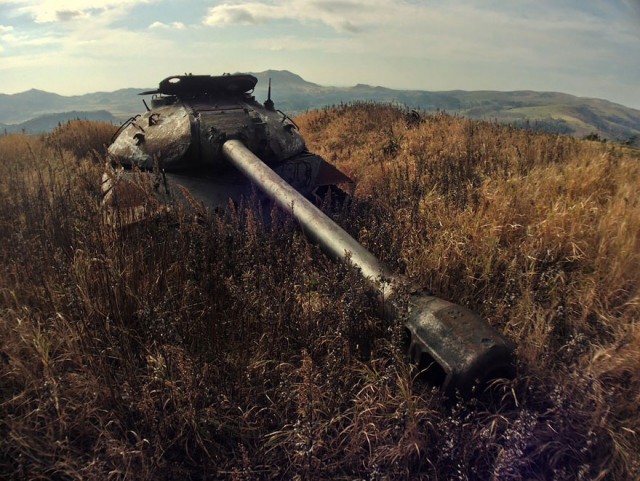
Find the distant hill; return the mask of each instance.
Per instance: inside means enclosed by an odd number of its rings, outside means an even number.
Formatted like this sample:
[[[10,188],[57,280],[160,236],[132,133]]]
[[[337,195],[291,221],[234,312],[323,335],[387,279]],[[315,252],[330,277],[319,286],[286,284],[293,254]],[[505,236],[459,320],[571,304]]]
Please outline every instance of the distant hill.
[[[78,119],[99,121],[110,122],[116,124],[120,121],[106,110],[99,110],[97,111],[76,111],[57,113],[43,115],[27,121],[16,124],[0,124],[0,134],[5,132],[10,133],[19,132],[23,132],[35,134],[48,132],[54,129],[62,123],[72,120]]]
[[[351,87],[334,87],[322,86],[305,80],[297,74],[284,70],[268,70],[263,72],[253,73],[259,81],[255,91],[256,98],[261,101],[267,98],[268,79],[272,78],[272,97],[278,108],[293,116],[303,112],[328,105],[358,101],[390,102],[402,104],[413,109],[429,111],[442,110],[476,119],[485,119],[521,125],[527,125],[535,129],[572,135],[581,137],[593,133],[600,137],[623,142],[631,140],[637,144],[640,138],[640,110],[635,109],[601,99],[584,98],[562,93],[525,91],[502,92],[494,91],[448,91],[436,92],[416,90],[396,90],[383,87],[361,84]],[[67,97],[38,90],[34,90],[12,95],[0,94],[0,123],[18,123],[51,113],[75,110],[79,111],[106,110],[121,121],[143,109],[138,93],[151,87],[137,89],[123,89],[112,92],[101,92]]]
[[[109,111],[115,118],[124,118],[129,116],[143,108],[140,98],[136,95],[145,89],[130,88],[117,90],[113,92],[99,92],[74,96],[65,96],[34,89],[13,95],[0,94],[0,123],[7,124],[16,124],[49,114],[74,111],[86,112],[104,110]]]
[[[297,75],[287,71],[270,71],[253,73],[259,80],[255,96],[260,99],[266,97],[268,78],[272,78],[272,96],[278,108],[293,115],[321,106],[356,101],[395,102],[414,109],[429,111],[441,110],[476,119],[496,120],[517,125],[527,125],[537,130],[562,133],[581,137],[594,132],[601,137],[623,142],[635,138],[636,145],[640,136],[640,110],[631,108],[605,100],[579,97],[563,93],[526,91],[501,92],[495,91],[448,91],[436,92],[412,90],[396,90],[383,87],[361,84],[351,87],[325,87],[305,81]]]

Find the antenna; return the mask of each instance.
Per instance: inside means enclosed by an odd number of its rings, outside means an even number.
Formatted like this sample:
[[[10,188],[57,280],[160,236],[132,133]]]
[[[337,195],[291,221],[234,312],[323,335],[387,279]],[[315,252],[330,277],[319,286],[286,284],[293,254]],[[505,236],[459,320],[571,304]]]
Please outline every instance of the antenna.
[[[275,110],[274,106],[274,102],[271,99],[271,78],[269,78],[268,93],[268,97],[264,104],[265,109],[270,110]]]

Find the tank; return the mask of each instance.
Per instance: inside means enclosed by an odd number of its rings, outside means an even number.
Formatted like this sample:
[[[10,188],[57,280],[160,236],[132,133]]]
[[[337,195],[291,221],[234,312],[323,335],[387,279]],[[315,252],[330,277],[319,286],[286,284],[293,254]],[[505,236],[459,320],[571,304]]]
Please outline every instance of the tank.
[[[402,275],[393,272],[317,207],[313,201],[321,189],[330,188],[350,179],[320,157],[309,152],[293,120],[275,108],[270,93],[264,104],[259,104],[251,94],[257,82],[251,74],[216,76],[174,76],[163,80],[157,90],[142,93],[152,96],[147,112],[130,119],[118,130],[109,149],[109,163],[117,166],[116,171],[109,167],[103,178],[105,204],[110,208],[127,207],[138,221],[137,210],[149,200],[139,196],[126,177],[146,177],[153,182],[156,200],[168,205],[181,196],[189,200],[194,198],[210,207],[227,204],[229,200],[257,190],[295,218],[305,235],[335,261],[348,263],[365,278],[380,308],[380,316],[404,323],[408,358],[418,366],[423,379],[442,388],[451,399],[456,392],[466,396],[479,392],[494,379],[514,376],[514,345],[485,320],[464,307],[435,296]],[[150,215],[147,205],[142,214]]]
[[[162,197],[180,199],[182,186],[206,206],[214,208],[251,193],[250,182],[229,164],[222,154],[222,145],[229,139],[239,140],[307,198],[322,199],[333,185],[335,191],[337,184],[350,182],[349,178],[320,157],[309,152],[295,122],[274,106],[269,85],[269,95],[264,104],[258,103],[252,93],[257,83],[256,77],[246,74],[226,75],[221,76],[195,75],[172,76],[161,81],[158,89],[140,93],[150,97],[150,105],[144,101],[147,111],[126,121],[116,133],[108,150],[111,163],[122,167],[117,176],[122,176],[135,167],[138,171],[157,172]],[[105,178],[105,202],[114,194],[109,192],[118,180],[112,175]]]

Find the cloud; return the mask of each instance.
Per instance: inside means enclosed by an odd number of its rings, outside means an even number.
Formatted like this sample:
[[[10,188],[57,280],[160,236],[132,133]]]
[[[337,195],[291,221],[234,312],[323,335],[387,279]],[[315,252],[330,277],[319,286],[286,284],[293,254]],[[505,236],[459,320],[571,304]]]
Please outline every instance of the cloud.
[[[22,25],[16,25],[16,33],[4,26],[0,38],[5,49],[0,66],[0,72],[16,72],[22,69],[32,72],[38,68],[55,67],[47,77],[51,80],[63,77],[73,77],[73,82],[64,82],[62,89],[70,89],[83,83],[97,83],[103,81],[99,74],[124,75],[132,70],[130,65],[143,59],[160,64],[159,57],[167,55],[179,56],[179,51],[174,46],[175,42],[165,34],[143,28],[128,20],[131,9],[143,3],[151,3],[147,0],[10,0],[17,8],[8,12]],[[153,45],[154,49],[145,49],[143,56],[140,49],[131,47]],[[39,74],[32,75],[34,83],[41,82]],[[32,22],[25,21],[24,14],[31,16]],[[170,24],[170,28],[181,28],[176,24]],[[0,0],[3,9],[5,0]],[[145,65],[145,69],[150,70],[149,65]],[[36,9],[41,4],[42,10]]]
[[[224,4],[210,9],[209,14],[205,20],[205,24],[212,26],[222,26],[238,24],[245,25],[252,24],[263,23],[271,19],[275,19],[279,16],[273,7],[267,6],[259,6],[263,14],[255,16],[250,12],[258,10],[250,5],[243,6],[239,5],[236,6]]]
[[[13,12],[17,14],[25,14],[29,16],[37,23],[66,22],[95,15],[106,11],[115,12],[119,11],[124,13],[130,8],[136,5],[149,3],[155,0],[11,0],[10,4],[15,6]]]
[[[379,19],[392,11],[394,3],[387,0],[372,0],[352,1],[348,0],[336,1],[302,0],[276,0],[271,3],[257,2],[231,3],[224,3],[210,8],[204,20],[205,25],[221,27],[236,25],[253,25],[285,20],[307,23],[320,22],[341,33],[356,33],[373,24],[378,23]]]
[[[639,16],[640,16],[640,1],[636,0],[623,0],[623,2],[626,6],[629,9],[634,12]]]
[[[557,15],[558,6],[549,7],[545,0],[535,4],[527,0],[518,2],[517,6],[485,0],[479,4],[465,0],[420,2],[408,0],[269,0],[237,0],[230,2],[222,3],[209,8],[203,22],[206,26],[229,27],[237,25],[256,25],[284,21],[295,22],[305,26],[322,24],[341,34],[359,34],[367,31],[382,38],[392,32],[402,41],[406,36],[429,37],[432,32],[441,32],[447,36],[453,31],[458,31],[459,38],[468,38],[481,29],[510,29],[517,33],[519,28],[535,25],[544,25],[544,29],[590,29],[591,18],[574,10],[568,15]]]
[[[208,9],[204,25],[227,29],[229,36],[247,35],[253,49],[277,53],[282,61],[301,62],[316,55],[323,61],[342,62],[343,75],[364,75],[364,69],[393,80],[394,86],[429,85],[442,89],[461,88],[562,90],[592,95],[604,85],[620,84],[640,74],[640,67],[633,60],[640,57],[640,43],[633,41],[639,22],[632,10],[639,0],[614,0],[610,3],[548,0],[521,0],[514,2],[499,0],[364,0],[360,1],[280,0],[227,0]],[[267,28],[237,30],[244,25],[265,25],[286,21],[286,29],[277,24],[278,34],[270,34]]]
[[[616,0],[617,8],[608,8],[599,4],[574,5],[570,2],[560,3],[550,0],[521,0],[517,2],[505,2],[501,0],[485,0],[478,2],[467,0],[433,0],[429,1],[401,0],[231,0],[209,8],[203,21],[205,25],[217,27],[266,24],[285,20],[307,25],[323,24],[340,33],[380,32],[381,36],[392,30],[402,34],[426,36],[435,31],[447,33],[469,39],[476,33],[484,38],[502,30],[512,32],[517,37],[531,32],[564,33],[568,32],[603,33],[603,24],[608,23],[622,5],[640,4],[639,0]],[[500,41],[494,43],[498,47],[504,44]],[[611,23],[605,26],[611,32]],[[624,16],[617,13],[618,20]]]
[[[196,71],[206,64],[227,71],[286,68],[308,76],[311,81],[346,84],[362,82],[398,87],[442,89],[461,88],[562,90],[604,97],[634,84],[640,73],[640,56],[638,0],[613,0],[606,2],[575,0],[519,0],[515,3],[498,0],[188,0],[176,3],[170,0],[0,0],[0,41],[4,49],[0,63],[4,89],[9,88],[6,72],[16,72],[28,67],[34,82],[41,81],[42,66],[52,67],[48,82],[65,75],[73,80],[60,84],[67,92],[89,82],[88,91],[111,78],[104,88],[111,88],[115,81],[133,77],[148,85],[172,73],[171,68],[179,62],[181,71]],[[637,92],[627,97],[637,99]]]
[[[156,21],[151,24],[150,24],[148,28],[151,29],[171,29],[182,30],[186,28],[185,24],[181,22],[172,22],[168,24],[158,21]]]
[[[55,12],[56,20],[63,22],[70,21],[76,19],[80,17],[86,16],[86,14],[81,11],[75,10],[60,10]]]

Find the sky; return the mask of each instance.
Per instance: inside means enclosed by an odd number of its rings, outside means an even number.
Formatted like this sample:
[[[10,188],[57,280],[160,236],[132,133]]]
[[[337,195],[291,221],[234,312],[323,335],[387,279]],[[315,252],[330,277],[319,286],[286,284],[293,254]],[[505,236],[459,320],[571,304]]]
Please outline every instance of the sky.
[[[35,88],[65,95],[72,95],[130,87],[141,88],[155,87],[164,77],[186,73],[217,75],[226,72],[258,72],[269,69],[288,70],[320,85],[347,86],[363,83],[394,88],[440,91],[445,90],[531,90],[564,92],[580,96],[602,98],[640,109],[640,0],[187,0],[0,0],[0,93],[12,94]]]

